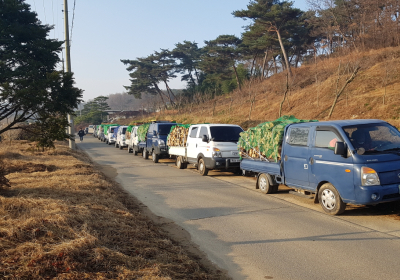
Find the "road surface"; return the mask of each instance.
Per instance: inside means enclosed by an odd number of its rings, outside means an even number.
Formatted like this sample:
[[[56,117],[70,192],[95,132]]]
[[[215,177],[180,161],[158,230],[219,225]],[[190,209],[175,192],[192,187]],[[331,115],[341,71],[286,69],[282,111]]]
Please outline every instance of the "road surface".
[[[341,216],[330,216],[322,212],[320,205],[314,205],[312,200],[298,197],[283,191],[273,195],[262,194],[256,190],[254,178],[236,176],[230,173],[210,171],[209,176],[201,177],[194,168],[178,170],[171,159],[160,160],[156,165],[151,159],[145,160],[139,155],[129,154],[126,149],[120,150],[99,141],[90,135],[86,135],[82,143],[77,143],[79,148],[85,151],[94,161],[115,171],[115,179],[130,193],[138,199],[156,215],[170,219],[190,234],[192,242],[196,243],[212,262],[227,272],[234,279],[400,279],[400,222],[397,215],[391,214],[391,210],[382,212],[364,207],[351,207]]]

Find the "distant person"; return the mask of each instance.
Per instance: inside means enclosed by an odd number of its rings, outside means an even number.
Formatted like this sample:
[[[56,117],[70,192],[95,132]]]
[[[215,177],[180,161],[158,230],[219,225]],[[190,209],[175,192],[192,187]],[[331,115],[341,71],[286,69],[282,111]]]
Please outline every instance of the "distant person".
[[[80,142],[84,141],[83,140],[83,137],[85,134],[84,130],[81,128],[80,129],[78,132],[78,136],[80,137]]]

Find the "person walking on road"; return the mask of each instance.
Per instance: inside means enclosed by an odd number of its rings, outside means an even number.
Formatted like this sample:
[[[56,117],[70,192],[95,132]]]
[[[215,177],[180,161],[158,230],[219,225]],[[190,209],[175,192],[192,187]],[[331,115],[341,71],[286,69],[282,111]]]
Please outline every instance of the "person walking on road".
[[[83,137],[85,134],[84,130],[81,128],[80,129],[78,132],[78,136],[80,137],[80,142],[84,141],[83,140]]]

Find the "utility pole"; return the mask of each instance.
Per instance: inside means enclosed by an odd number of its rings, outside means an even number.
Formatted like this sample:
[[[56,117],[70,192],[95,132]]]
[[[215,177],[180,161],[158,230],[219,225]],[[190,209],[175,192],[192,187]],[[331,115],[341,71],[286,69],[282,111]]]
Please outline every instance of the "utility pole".
[[[68,18],[68,5],[67,0],[64,0],[64,18],[65,38],[66,59],[66,71],[67,73],[71,73],[71,69],[70,50],[69,29]],[[70,136],[74,136],[75,131],[74,130],[74,122],[73,118],[74,117],[69,114],[67,116],[69,125],[68,129],[68,133]],[[69,148],[73,150],[77,149],[76,148],[75,143],[75,137],[71,140],[69,140]]]

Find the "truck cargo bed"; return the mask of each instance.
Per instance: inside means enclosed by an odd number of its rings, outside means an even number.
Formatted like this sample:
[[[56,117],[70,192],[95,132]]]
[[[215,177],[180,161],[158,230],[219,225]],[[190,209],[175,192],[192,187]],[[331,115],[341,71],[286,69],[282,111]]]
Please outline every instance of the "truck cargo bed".
[[[169,154],[171,155],[182,156],[186,157],[186,147],[172,146],[173,147],[169,147]]]
[[[242,159],[241,164],[240,162],[240,167],[242,170],[260,173],[263,173],[272,175],[281,176],[281,170],[280,161],[276,162],[271,162],[258,160],[250,159]]]

